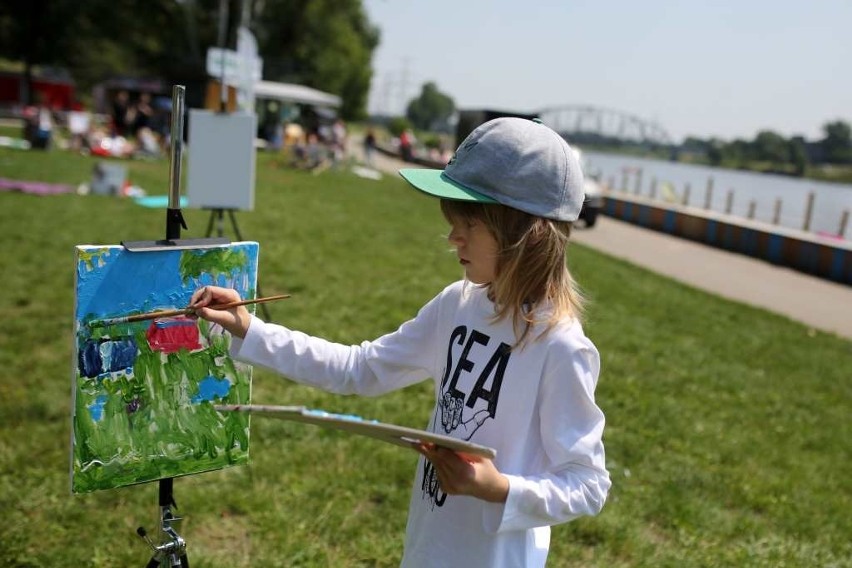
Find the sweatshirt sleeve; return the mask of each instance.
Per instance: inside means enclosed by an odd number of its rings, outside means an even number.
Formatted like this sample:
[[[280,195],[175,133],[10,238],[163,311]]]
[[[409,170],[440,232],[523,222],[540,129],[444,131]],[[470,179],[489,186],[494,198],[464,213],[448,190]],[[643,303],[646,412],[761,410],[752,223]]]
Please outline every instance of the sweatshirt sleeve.
[[[585,345],[568,353],[557,353],[548,363],[539,394],[540,421],[539,425],[546,462],[551,465],[540,473],[529,475],[507,475],[510,487],[508,497],[500,512],[497,526],[492,525],[498,532],[530,528],[566,522],[585,515],[597,515],[604,505],[611,483],[605,464],[605,458],[602,437],[605,417],[595,402],[594,393],[599,371],[599,358],[596,350],[587,339]]]
[[[234,358],[275,371],[299,383],[309,385],[338,394],[356,394],[364,396],[375,396],[411,385],[432,375],[438,308],[438,297],[422,308],[415,318],[405,323],[398,329],[375,340],[349,346],[335,343],[278,325],[267,323],[253,316],[246,336],[243,340],[233,339],[230,352]]]

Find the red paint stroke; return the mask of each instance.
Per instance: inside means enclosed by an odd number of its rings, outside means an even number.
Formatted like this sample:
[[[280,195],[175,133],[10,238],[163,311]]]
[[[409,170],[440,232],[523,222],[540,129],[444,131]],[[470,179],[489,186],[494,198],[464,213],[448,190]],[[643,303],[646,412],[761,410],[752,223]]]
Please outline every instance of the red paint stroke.
[[[147,341],[152,350],[168,353],[176,352],[182,349],[189,351],[197,350],[202,348],[199,339],[199,331],[195,320],[182,316],[178,317],[153,321],[146,332]]]

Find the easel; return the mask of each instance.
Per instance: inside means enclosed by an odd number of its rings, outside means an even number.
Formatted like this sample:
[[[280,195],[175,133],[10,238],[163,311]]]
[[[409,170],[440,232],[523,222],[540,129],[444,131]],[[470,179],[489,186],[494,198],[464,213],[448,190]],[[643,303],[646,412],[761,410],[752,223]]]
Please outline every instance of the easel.
[[[172,94],[171,146],[170,161],[169,198],[166,220],[166,240],[121,242],[127,251],[136,252],[189,249],[223,245],[231,243],[226,238],[180,239],[181,228],[187,229],[180,207],[180,187],[183,141],[185,102],[185,87],[181,85],[174,85]],[[181,519],[172,515],[172,507],[177,508],[173,493],[173,478],[159,479],[159,499],[161,530],[167,538],[160,544],[155,546],[142,526],[137,529],[137,534],[146,541],[154,553],[145,568],[155,568],[167,562],[170,567],[188,568],[189,564],[186,552],[186,542],[171,525]]]

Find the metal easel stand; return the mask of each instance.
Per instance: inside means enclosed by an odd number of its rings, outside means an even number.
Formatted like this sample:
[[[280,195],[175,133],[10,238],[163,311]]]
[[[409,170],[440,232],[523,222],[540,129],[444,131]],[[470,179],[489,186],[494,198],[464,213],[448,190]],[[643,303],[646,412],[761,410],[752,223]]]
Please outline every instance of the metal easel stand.
[[[185,102],[185,86],[174,84],[172,94],[171,145],[170,163],[169,200],[166,221],[166,240],[150,241],[121,242],[125,249],[131,252],[138,252],[203,248],[230,244],[229,240],[224,238],[180,239],[181,228],[187,228],[180,209],[180,185],[183,142]],[[142,526],[137,529],[137,534],[148,543],[154,553],[146,568],[155,568],[166,562],[169,567],[189,568],[189,564],[186,549],[186,542],[176,531],[172,524],[180,520],[172,514],[172,507],[177,508],[173,495],[173,478],[159,479],[159,497],[161,532],[166,536],[159,545],[154,544]]]
[[[172,528],[172,523],[182,520],[171,513],[171,506],[177,507],[172,495],[173,478],[160,480],[159,491],[159,502],[161,514],[161,529],[168,538],[161,545],[154,545],[148,536],[144,528],[140,526],[137,530],[137,534],[146,541],[154,553],[145,568],[157,568],[163,565],[174,568],[189,568],[189,563],[186,551],[186,541]]]

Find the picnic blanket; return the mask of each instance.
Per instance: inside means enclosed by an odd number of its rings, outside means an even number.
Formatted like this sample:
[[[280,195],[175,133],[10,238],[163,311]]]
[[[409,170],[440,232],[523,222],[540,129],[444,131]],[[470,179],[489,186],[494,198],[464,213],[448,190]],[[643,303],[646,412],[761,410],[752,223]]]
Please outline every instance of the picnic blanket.
[[[3,178],[0,178],[0,191],[19,191],[30,194],[41,195],[50,195],[74,192],[75,188],[69,185],[63,184],[57,184],[34,181],[15,180]]]

